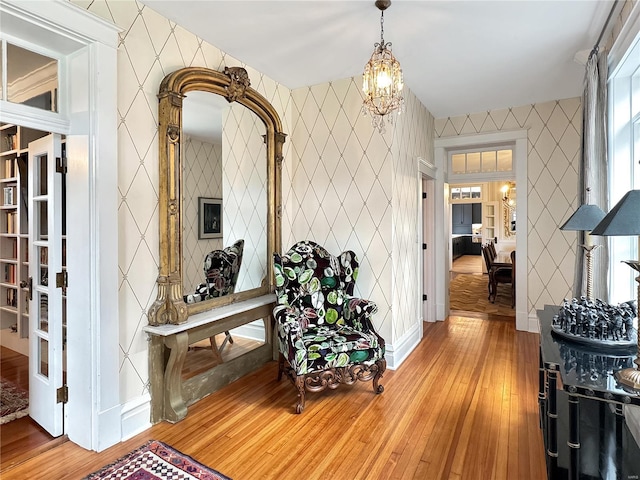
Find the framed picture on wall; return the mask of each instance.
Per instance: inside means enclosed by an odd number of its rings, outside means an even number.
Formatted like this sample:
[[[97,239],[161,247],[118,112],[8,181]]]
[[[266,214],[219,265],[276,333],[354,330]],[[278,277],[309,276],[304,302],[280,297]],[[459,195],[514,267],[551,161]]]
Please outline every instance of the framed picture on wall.
[[[198,218],[199,222],[198,239],[205,239],[222,238],[222,199],[216,198],[198,197]]]

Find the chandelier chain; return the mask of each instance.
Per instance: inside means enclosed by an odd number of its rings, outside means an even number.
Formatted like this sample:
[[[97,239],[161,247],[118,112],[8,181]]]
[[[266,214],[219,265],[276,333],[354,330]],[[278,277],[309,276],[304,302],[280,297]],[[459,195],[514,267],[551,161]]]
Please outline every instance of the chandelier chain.
[[[381,45],[384,49],[384,10],[382,10],[381,13],[380,28],[381,26]]]

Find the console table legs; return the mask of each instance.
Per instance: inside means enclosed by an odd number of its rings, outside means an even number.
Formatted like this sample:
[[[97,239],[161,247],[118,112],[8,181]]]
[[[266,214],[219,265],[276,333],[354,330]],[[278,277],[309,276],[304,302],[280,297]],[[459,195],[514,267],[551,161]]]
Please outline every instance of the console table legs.
[[[548,370],[548,387],[547,396],[548,400],[547,405],[547,454],[551,457],[557,457],[558,453],[557,444],[557,371],[553,370]]]
[[[579,455],[580,451],[579,426],[579,398],[575,395],[570,394],[568,399],[569,411],[569,438],[567,443],[570,450],[569,475],[568,476],[569,480],[579,480],[579,468],[580,460]]]

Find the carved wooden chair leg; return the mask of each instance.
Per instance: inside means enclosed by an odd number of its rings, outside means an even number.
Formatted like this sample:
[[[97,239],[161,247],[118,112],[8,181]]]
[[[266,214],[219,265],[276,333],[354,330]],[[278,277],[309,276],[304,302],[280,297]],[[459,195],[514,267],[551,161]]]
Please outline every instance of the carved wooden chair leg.
[[[304,385],[305,375],[295,376],[295,384],[298,391],[298,402],[296,406],[296,413],[299,414],[303,412],[305,405],[305,383]]]
[[[380,385],[379,381],[382,377],[384,372],[386,369],[386,361],[384,358],[375,362],[377,367],[376,373],[373,379],[373,389],[376,394],[381,394],[384,390],[384,386]]]
[[[284,370],[284,356],[281,352],[279,355],[278,362],[278,378],[277,376],[278,383],[282,378],[282,377]]]

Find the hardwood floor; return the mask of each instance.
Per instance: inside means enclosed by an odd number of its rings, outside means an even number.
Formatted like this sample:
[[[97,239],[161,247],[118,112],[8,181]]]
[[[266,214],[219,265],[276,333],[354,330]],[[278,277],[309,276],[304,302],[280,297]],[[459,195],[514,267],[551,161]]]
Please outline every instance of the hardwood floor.
[[[86,451],[68,441],[2,473],[3,480],[26,478],[57,479],[78,479],[104,466],[150,439],[160,440],[235,479],[384,479],[388,478],[443,479],[519,479],[536,480],[545,478],[545,463],[541,432],[538,426],[537,386],[538,372],[538,335],[516,331],[513,322],[490,317],[486,319],[451,317],[445,322],[425,325],[423,340],[397,371],[387,371],[382,381],[386,391],[379,395],[374,395],[370,382],[309,395],[304,413],[295,415],[296,392],[288,380],[276,381],[277,365],[273,362],[191,406],[187,418],[178,424],[161,423],[130,439],[99,453]]]
[[[0,426],[0,474],[5,469],[22,461],[53,445],[54,438],[50,435],[28,416],[24,416]],[[0,347],[0,376],[18,385],[28,391],[29,387],[28,357],[4,347]],[[55,443],[67,440],[62,438]]]
[[[515,322],[515,309],[511,307],[511,288],[509,284],[499,284],[495,302],[491,303],[488,299],[488,275],[482,273],[482,256],[465,255],[453,261],[450,277],[450,307],[452,315],[465,315],[480,318],[486,318],[485,314],[496,315],[510,318]]]
[[[0,426],[0,477],[4,478],[4,471],[68,440],[66,436],[54,438],[34,421],[28,415]],[[27,391],[29,387],[28,357],[0,346],[0,373],[2,377],[19,385]],[[205,340],[194,345],[194,349],[187,354],[183,371],[183,378],[189,378],[208,368],[215,363],[215,358],[211,352],[209,340]],[[223,360],[228,361],[262,344],[258,342],[242,338],[234,338],[234,344],[227,344],[222,353]],[[221,334],[217,337],[218,345],[222,344],[225,335]]]

